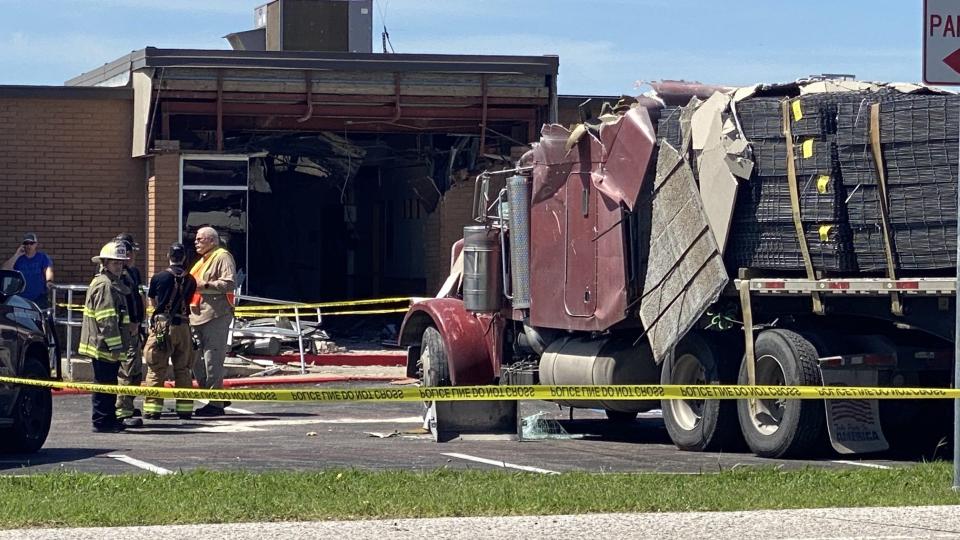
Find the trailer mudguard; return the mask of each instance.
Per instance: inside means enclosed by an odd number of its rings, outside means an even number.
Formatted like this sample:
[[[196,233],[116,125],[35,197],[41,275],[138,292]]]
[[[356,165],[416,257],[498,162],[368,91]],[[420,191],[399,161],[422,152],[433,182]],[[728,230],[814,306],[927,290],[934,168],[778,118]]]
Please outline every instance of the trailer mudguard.
[[[431,325],[439,329],[448,357],[449,371],[452,384],[458,386],[491,384],[495,380],[493,360],[490,351],[495,344],[487,343],[487,338],[492,339],[501,333],[496,331],[484,332],[487,327],[493,324],[492,318],[470,313],[465,310],[462,300],[454,298],[434,298],[415,303],[406,314],[400,331],[399,344],[405,347],[415,347],[419,346],[424,330]],[[419,358],[418,347],[415,354],[408,354],[407,374],[413,376],[417,370],[416,363]]]

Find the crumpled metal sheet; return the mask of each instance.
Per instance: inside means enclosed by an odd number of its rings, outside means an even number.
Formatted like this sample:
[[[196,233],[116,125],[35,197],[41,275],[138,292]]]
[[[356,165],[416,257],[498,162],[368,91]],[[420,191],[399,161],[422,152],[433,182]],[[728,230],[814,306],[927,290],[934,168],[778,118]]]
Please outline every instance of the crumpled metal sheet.
[[[710,228],[690,166],[670,144],[661,143],[658,157],[656,178],[650,201],[640,201],[639,205],[651,205],[648,259],[639,313],[657,363],[662,362],[711,304],[715,303],[729,279],[714,236]]]
[[[597,132],[582,124],[572,132],[559,125],[544,125],[540,143],[535,150],[535,164],[548,167],[551,174],[545,175],[546,181],[536,186],[533,195],[533,202],[543,201],[558,191],[566,182],[571,170],[576,166],[582,171],[589,170],[592,184],[601,193],[615,204],[624,204],[632,211],[639,196],[644,174],[637,174],[646,170],[651,160],[656,139],[655,131],[646,108],[635,105],[621,117],[601,123]]]

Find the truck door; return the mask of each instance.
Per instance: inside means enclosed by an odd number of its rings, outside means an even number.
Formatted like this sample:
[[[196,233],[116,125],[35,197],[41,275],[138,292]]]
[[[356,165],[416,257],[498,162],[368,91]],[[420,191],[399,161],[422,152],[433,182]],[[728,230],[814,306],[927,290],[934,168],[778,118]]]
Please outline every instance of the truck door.
[[[564,304],[567,315],[577,317],[592,317],[596,311],[597,267],[597,246],[596,239],[597,231],[596,190],[591,183],[591,176],[589,171],[571,172],[565,187],[566,231],[564,286]],[[586,159],[584,165],[589,167],[590,160]]]

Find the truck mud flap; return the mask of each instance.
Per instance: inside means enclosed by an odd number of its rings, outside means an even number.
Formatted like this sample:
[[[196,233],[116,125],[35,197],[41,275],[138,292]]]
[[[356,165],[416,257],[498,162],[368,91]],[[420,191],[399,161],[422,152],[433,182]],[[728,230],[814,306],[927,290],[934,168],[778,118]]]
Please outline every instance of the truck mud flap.
[[[518,401],[441,401],[431,403],[426,412],[425,425],[430,431],[436,442],[446,442],[457,439],[466,440],[472,439],[519,440]]]
[[[825,408],[827,419],[827,425],[831,446],[840,454],[874,453],[889,449],[889,444],[881,429],[878,400],[832,400],[825,400]],[[823,385],[828,386],[859,386],[876,387],[878,383],[878,375],[877,370],[863,369],[822,368]]]

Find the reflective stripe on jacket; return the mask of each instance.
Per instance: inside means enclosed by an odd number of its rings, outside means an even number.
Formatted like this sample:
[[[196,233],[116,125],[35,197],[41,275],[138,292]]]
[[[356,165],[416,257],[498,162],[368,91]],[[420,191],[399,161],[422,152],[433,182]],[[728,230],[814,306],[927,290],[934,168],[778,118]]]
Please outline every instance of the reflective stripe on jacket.
[[[130,323],[124,297],[114,285],[114,280],[106,273],[101,273],[92,280],[88,289],[85,302],[78,353],[90,358],[107,361],[118,361],[125,356],[128,338],[127,333],[122,331],[123,326]]]

